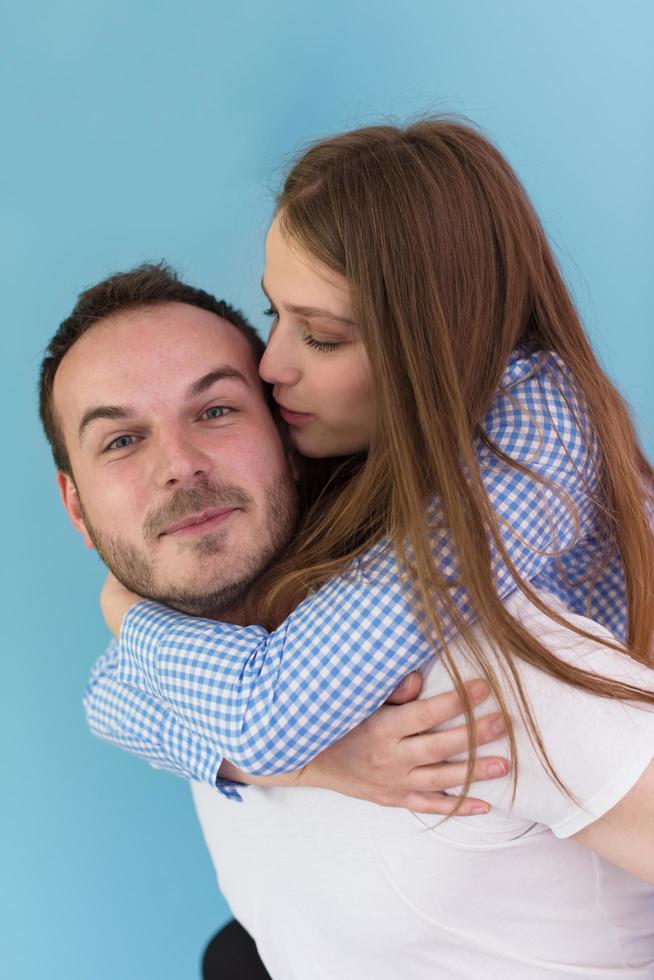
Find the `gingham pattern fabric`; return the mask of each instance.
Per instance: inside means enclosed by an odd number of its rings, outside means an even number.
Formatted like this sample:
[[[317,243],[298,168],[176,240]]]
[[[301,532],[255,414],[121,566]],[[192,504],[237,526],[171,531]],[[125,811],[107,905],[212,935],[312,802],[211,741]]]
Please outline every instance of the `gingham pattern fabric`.
[[[303,602],[272,634],[257,626],[243,628],[185,616],[150,601],[137,604],[124,619],[119,648],[113,644],[95,668],[84,698],[87,716],[94,733],[183,776],[212,783],[228,796],[239,798],[235,786],[216,778],[222,756],[252,775],[269,775],[296,770],[374,711],[408,672],[421,666],[434,652],[417,622],[394,555],[382,541],[342,577],[330,581]],[[626,608],[622,565],[603,527],[601,509],[595,504],[600,484],[597,444],[580,396],[568,371],[556,354],[520,349],[513,352],[495,401],[484,421],[484,431],[497,449],[529,470],[522,473],[480,439],[475,446],[480,470],[490,500],[500,519],[503,541],[519,574],[538,588],[555,594],[574,611],[591,616],[619,637],[625,637]],[[447,529],[433,532],[433,549],[441,572],[453,581],[457,575],[457,560]],[[499,596],[506,597],[517,587],[511,573],[494,548],[494,572]],[[463,588],[453,590],[457,607],[467,623],[476,618]],[[454,634],[454,624],[443,618],[446,640]],[[432,523],[438,523],[438,501],[430,507]],[[548,487],[532,474],[552,481]]]

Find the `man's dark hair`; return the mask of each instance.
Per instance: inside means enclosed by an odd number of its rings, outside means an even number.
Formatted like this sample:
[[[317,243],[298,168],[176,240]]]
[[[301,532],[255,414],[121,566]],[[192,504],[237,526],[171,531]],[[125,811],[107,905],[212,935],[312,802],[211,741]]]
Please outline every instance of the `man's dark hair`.
[[[84,333],[100,320],[127,310],[175,302],[191,305],[215,314],[237,328],[249,342],[257,365],[266,347],[254,328],[240,311],[205,291],[184,283],[169,265],[162,263],[146,263],[122,273],[117,273],[82,292],[70,316],[63,321],[47,347],[40,371],[39,394],[40,417],[58,469],[72,476],[70,461],[61,427],[53,406],[53,387],[55,374],[65,354]]]

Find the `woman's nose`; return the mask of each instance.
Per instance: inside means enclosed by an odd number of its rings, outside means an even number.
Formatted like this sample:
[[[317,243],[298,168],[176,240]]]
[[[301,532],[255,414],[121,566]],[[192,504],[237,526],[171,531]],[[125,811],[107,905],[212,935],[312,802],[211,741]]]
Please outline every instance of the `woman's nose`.
[[[289,337],[278,323],[269,338],[266,349],[259,365],[259,372],[262,379],[271,384],[276,385],[291,386],[297,384],[301,376],[301,371],[298,357],[296,355],[294,339]]]

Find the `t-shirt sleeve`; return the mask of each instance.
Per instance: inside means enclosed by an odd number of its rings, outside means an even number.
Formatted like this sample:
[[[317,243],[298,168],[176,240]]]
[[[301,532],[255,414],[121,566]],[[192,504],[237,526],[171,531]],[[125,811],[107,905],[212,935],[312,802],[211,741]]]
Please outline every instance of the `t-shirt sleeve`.
[[[531,740],[515,696],[506,684],[507,703],[513,719],[518,755],[517,797],[511,806],[511,782],[509,778],[475,784],[470,795],[478,796],[511,816],[546,825],[559,838],[570,837],[606,813],[623,798],[639,779],[654,756],[654,708],[642,702],[627,702],[604,698],[566,684],[527,664],[518,662],[519,676],[552,767],[574,800],[559,788],[548,772]],[[603,677],[654,691],[654,670],[606,646],[602,641],[613,637],[595,622],[566,612],[549,596],[546,603],[562,612],[569,622],[597,635],[597,641],[588,640],[551,620],[517,594],[506,603],[514,615],[562,660]],[[482,754],[509,755],[508,739],[502,739],[484,748]],[[479,715],[488,712],[487,703],[480,707]]]

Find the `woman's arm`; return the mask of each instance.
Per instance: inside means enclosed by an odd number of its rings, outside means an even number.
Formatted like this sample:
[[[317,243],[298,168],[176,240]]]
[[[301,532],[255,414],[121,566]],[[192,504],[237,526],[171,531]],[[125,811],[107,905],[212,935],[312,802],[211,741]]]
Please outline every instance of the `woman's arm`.
[[[219,775],[235,782],[272,787],[318,787],[386,806],[408,809],[419,813],[448,815],[456,808],[459,816],[487,813],[490,807],[482,800],[449,795],[445,792],[464,783],[467,766],[464,762],[452,763],[444,761],[468,749],[467,727],[462,723],[463,705],[457,693],[452,691],[418,701],[413,700],[419,692],[421,684],[420,674],[410,674],[391,697],[391,701],[297,772],[269,777],[252,777],[224,760]],[[477,781],[497,778],[509,772],[507,760],[495,756],[476,758],[473,778]],[[477,725],[478,745],[484,745],[496,740],[505,730],[500,714],[492,713],[479,718]],[[482,704],[488,693],[486,686],[474,680],[468,686],[473,705]],[[430,731],[456,718],[460,725],[444,731]]]
[[[425,735],[421,732],[460,716],[464,707],[454,691],[416,702],[422,683],[419,674],[410,674],[394,692],[389,703],[297,772],[269,777],[253,777],[222,758],[213,746],[179,724],[174,715],[144,693],[127,688],[115,679],[116,647],[113,643],[101,659],[102,671],[96,668],[85,697],[89,725],[93,733],[148,761],[153,767],[166,769],[187,778],[196,778],[199,770],[204,780],[230,798],[240,799],[238,784],[285,787],[314,786],[388,806],[409,807],[418,812],[446,815],[457,801],[443,792],[460,783],[465,766],[442,761],[467,748],[467,730],[462,724],[442,734]],[[485,744],[498,738],[498,715],[492,712],[479,720],[477,735],[479,744]],[[507,762],[495,756],[478,760],[475,771],[477,780],[493,779],[499,774],[491,770],[494,764],[506,772]],[[467,799],[460,809],[461,815],[488,811],[488,805],[477,799]],[[489,694],[486,686],[477,681],[469,685],[473,704],[481,704]],[[192,770],[181,768],[177,760],[182,744],[195,761]],[[155,723],[149,727],[141,724],[146,717]],[[161,740],[152,737],[151,732],[163,732]]]

